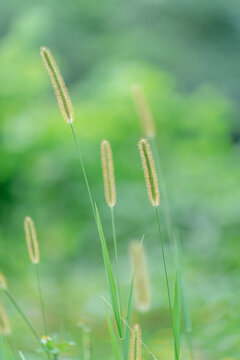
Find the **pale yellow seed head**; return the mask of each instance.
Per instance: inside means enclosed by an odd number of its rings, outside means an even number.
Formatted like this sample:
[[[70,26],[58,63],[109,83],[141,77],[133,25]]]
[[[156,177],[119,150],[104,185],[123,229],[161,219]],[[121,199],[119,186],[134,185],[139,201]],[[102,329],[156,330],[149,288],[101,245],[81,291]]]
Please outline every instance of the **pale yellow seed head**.
[[[0,274],[0,289],[6,290],[7,288],[7,282],[5,277],[1,271]]]
[[[11,332],[11,327],[9,319],[5,310],[2,304],[0,302],[0,333],[5,336],[10,334]]]
[[[130,350],[130,357],[129,355],[130,360],[141,360],[141,331],[140,326],[139,324],[135,324],[133,327],[132,334],[131,332]]]
[[[47,47],[41,47],[40,50],[40,54],[42,58],[44,64],[48,72],[55,92],[59,105],[61,111],[63,115],[66,122],[68,123],[72,123],[74,119],[74,116],[73,109],[70,97],[66,86],[62,76],[53,56],[50,51]]]
[[[146,98],[142,89],[138,84],[136,84],[132,86],[132,93],[137,112],[139,117],[143,132],[146,137],[150,138],[154,138],[155,136],[155,127],[152,114]]]
[[[134,295],[135,305],[138,310],[142,312],[148,311],[150,307],[151,298],[150,293],[150,287],[149,278],[146,259],[144,248],[142,244],[138,241],[133,241],[130,245],[130,253],[132,266],[134,277]]]
[[[33,220],[28,216],[26,216],[24,220],[24,225],[26,240],[28,250],[30,259],[31,260],[33,264],[35,264],[39,263],[40,259],[39,247],[37,237],[35,228]]]
[[[156,207],[160,205],[160,196],[158,183],[157,174],[149,143],[147,139],[143,138],[139,141],[138,145],[142,162],[143,170],[149,198],[150,201],[153,206]]]
[[[105,195],[106,201],[109,207],[114,207],[116,203],[116,190],[115,186],[114,169],[113,163],[112,152],[110,143],[106,140],[101,141],[101,158],[103,175],[104,185]]]

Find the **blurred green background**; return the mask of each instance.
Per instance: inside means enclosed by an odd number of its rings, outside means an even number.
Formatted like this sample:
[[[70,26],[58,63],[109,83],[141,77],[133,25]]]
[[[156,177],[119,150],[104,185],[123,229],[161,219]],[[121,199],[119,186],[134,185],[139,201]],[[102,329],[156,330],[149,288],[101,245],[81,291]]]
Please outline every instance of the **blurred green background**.
[[[99,207],[110,252],[113,256],[110,215],[104,197],[99,148],[103,137],[112,142],[117,188],[116,225],[120,256],[121,280],[124,294],[128,290],[130,278],[128,251],[130,241],[145,235],[145,244],[151,280],[152,304],[150,312],[140,316],[134,309],[131,322],[140,321],[144,341],[159,359],[170,359],[171,335],[162,265],[153,210],[148,200],[136,143],[142,134],[130,92],[131,84],[141,83],[149,101],[158,131],[157,142],[168,193],[174,226],[178,229],[181,242],[184,279],[188,290],[193,326],[193,343],[197,353],[196,359],[239,359],[240,349],[239,325],[240,319],[240,272],[239,267],[240,211],[239,160],[240,124],[239,120],[240,80],[239,74],[240,52],[240,5],[238,0],[218,0],[208,1],[180,0],[98,1],[56,0],[36,2],[27,0],[2,0],[0,4],[0,197],[0,266],[8,280],[11,291],[37,328],[41,331],[41,318],[34,272],[27,253],[23,228],[23,219],[27,214],[35,220],[41,249],[41,276],[50,333],[62,338],[75,341],[77,346],[71,358],[82,358],[82,332],[78,322],[84,321],[91,327],[92,359],[114,359],[106,324],[104,304],[100,296],[108,296],[100,245],[70,128],[63,120],[50,82],[39,55],[40,46],[44,45],[50,48],[58,63],[70,92],[75,112],[75,128],[85,163],[93,195]],[[22,350],[28,359],[39,359],[31,334],[2,293],[1,299],[7,308],[14,332],[9,339],[13,351]],[[173,258],[168,246],[168,259],[171,276],[173,269]],[[164,222],[162,217],[163,231],[166,237]],[[149,354],[144,354],[144,359],[150,359]]]

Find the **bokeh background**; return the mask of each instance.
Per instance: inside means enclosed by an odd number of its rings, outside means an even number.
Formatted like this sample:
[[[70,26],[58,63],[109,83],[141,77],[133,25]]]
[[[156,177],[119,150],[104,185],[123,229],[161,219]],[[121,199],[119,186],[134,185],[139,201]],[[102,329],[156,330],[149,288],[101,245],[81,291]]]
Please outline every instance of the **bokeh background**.
[[[128,253],[129,243],[145,234],[145,244],[151,280],[152,304],[150,312],[141,316],[133,309],[132,320],[141,322],[144,341],[159,359],[170,359],[171,333],[161,258],[153,210],[148,201],[136,142],[142,135],[130,90],[132,83],[141,83],[150,104],[157,128],[157,144],[169,198],[172,218],[180,236],[184,279],[189,297],[193,327],[193,341],[197,359],[239,359],[240,349],[239,325],[240,319],[240,273],[239,269],[240,209],[240,124],[239,120],[240,80],[239,74],[240,52],[240,1],[149,0],[129,1],[96,0],[84,1],[70,0],[32,1],[2,0],[0,6],[0,245],[0,267],[7,277],[10,290],[41,333],[41,318],[34,272],[27,253],[23,228],[23,218],[28,214],[35,220],[41,249],[41,278],[50,333],[59,339],[74,340],[78,345],[70,358],[82,357],[82,331],[79,325],[84,321],[91,329],[92,359],[113,359],[101,295],[108,297],[107,287],[99,242],[82,174],[70,129],[61,116],[49,79],[39,54],[40,45],[48,46],[55,56],[70,92],[75,112],[75,129],[86,167],[93,195],[99,207],[110,252],[113,256],[110,215],[104,197],[99,148],[103,137],[112,142],[117,188],[116,225],[120,256],[121,278],[123,293],[127,294],[131,272]],[[2,293],[1,300],[7,308],[14,332],[8,340],[13,351],[22,350],[29,359],[39,359],[31,334]],[[173,261],[170,247],[166,238],[169,268],[172,277]],[[162,216],[163,233],[166,239],[164,220]],[[149,354],[144,354],[144,359],[150,359]]]

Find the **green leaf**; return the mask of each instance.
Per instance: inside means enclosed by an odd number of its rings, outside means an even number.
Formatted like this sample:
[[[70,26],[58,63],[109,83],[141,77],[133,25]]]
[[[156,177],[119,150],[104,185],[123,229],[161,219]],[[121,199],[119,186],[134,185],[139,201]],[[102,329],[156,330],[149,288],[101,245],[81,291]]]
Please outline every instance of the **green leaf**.
[[[115,358],[115,360],[120,360],[121,358],[118,344],[114,331],[108,310],[106,303],[105,305],[106,313],[108,326],[111,340],[113,350]]]
[[[117,291],[112,268],[108,251],[105,239],[101,222],[98,210],[96,205],[95,203],[96,218],[95,216],[99,235],[101,242],[102,251],[107,280],[108,280],[109,289],[110,293],[114,316],[118,331],[120,339],[124,338],[123,337],[123,331],[120,313],[119,310],[119,306],[117,298]]]

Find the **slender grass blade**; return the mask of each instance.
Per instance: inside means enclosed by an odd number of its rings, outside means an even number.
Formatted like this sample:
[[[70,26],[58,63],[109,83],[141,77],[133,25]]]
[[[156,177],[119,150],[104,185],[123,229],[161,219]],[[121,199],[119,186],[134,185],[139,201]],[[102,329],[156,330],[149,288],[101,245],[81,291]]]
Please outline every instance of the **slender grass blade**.
[[[101,243],[102,251],[104,262],[105,269],[109,287],[113,309],[114,316],[118,331],[120,339],[124,338],[123,337],[123,332],[121,318],[119,310],[119,306],[118,301],[116,284],[115,282],[112,268],[108,251],[105,238],[104,235],[102,226],[99,214],[96,204],[95,205],[96,217],[96,221],[99,235]]]
[[[134,280],[132,277],[128,299],[127,309],[126,318],[126,322],[129,326],[130,322],[130,318],[131,310],[132,299],[133,289]],[[123,345],[124,351],[124,359],[127,360],[128,360],[128,356],[129,350],[128,352],[129,344],[129,327],[127,326],[125,326],[124,341]]]
[[[115,360],[121,360],[120,352],[118,344],[114,331],[110,317],[110,315],[106,303],[105,305],[106,313],[108,326],[111,340],[113,350],[114,354]]]

